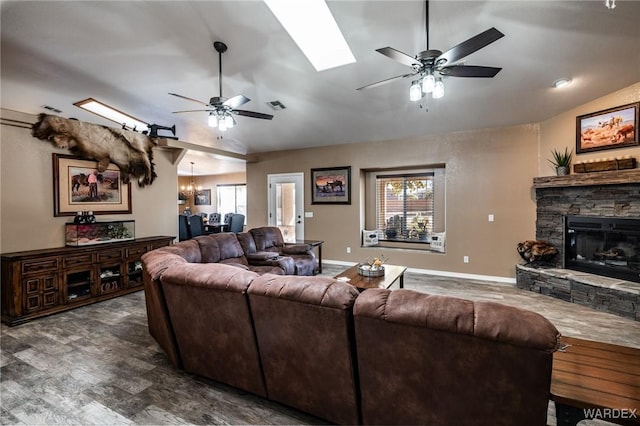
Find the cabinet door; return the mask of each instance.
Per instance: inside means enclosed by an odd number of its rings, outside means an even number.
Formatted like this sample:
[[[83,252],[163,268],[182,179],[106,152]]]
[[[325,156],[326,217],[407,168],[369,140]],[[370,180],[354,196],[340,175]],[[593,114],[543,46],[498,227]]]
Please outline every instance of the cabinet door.
[[[65,291],[64,294],[66,298],[65,302],[70,303],[88,298],[92,296],[92,285],[95,280],[93,274],[93,269],[89,266],[82,267],[65,270],[63,273],[63,287]]]
[[[123,276],[120,263],[115,264],[103,264],[99,266],[98,285],[98,294],[105,294],[115,292],[121,290],[123,287]]]
[[[57,274],[28,277],[22,280],[23,288],[23,305],[25,313],[31,313],[50,308],[58,304],[58,294],[59,290]]]

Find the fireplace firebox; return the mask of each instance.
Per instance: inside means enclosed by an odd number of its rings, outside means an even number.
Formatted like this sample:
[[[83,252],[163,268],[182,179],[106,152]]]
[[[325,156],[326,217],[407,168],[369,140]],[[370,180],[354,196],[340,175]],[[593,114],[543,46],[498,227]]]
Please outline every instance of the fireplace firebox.
[[[636,282],[640,282],[640,219],[579,216],[573,216],[567,215],[565,219],[565,268]]]

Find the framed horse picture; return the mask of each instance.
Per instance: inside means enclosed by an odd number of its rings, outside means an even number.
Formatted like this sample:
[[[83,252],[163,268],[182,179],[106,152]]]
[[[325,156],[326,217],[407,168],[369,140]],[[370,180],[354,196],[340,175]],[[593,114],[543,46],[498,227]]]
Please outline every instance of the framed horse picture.
[[[351,204],[351,166],[346,167],[326,168],[315,168],[311,170],[312,199],[311,204]]]
[[[131,183],[122,183],[122,174],[118,166],[110,163],[106,170],[100,172],[97,161],[83,159],[75,156],[53,153],[53,162],[54,210],[54,216],[74,216],[80,211],[92,211],[94,215],[101,214],[132,214],[131,201]]]

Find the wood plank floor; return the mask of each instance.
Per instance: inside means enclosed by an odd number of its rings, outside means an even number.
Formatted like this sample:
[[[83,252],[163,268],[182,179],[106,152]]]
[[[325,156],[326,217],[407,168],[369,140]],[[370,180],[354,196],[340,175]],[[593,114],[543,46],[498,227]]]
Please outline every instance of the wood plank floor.
[[[50,424],[55,425],[82,424],[323,424],[322,420],[220,384],[199,379],[172,368],[155,342],[148,333],[143,291],[38,320],[11,328],[2,324],[0,331],[0,424]],[[640,348],[640,323],[516,288],[514,285],[437,277],[407,273],[404,287],[434,294],[445,294],[475,300],[490,300],[534,310],[549,318],[564,335]],[[323,275],[334,276],[347,267],[325,264]],[[554,408],[550,405],[548,424],[555,425]],[[608,423],[597,421],[584,421],[580,425],[600,425]],[[492,424],[491,419],[486,419],[486,424]]]

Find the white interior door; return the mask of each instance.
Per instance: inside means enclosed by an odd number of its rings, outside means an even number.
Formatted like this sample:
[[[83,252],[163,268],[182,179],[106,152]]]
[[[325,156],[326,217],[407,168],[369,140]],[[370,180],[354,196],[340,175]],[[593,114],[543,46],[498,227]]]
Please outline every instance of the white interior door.
[[[280,228],[286,242],[291,242],[304,239],[304,173],[288,173],[286,174],[269,174],[268,177],[268,222],[270,226],[276,226]]]

